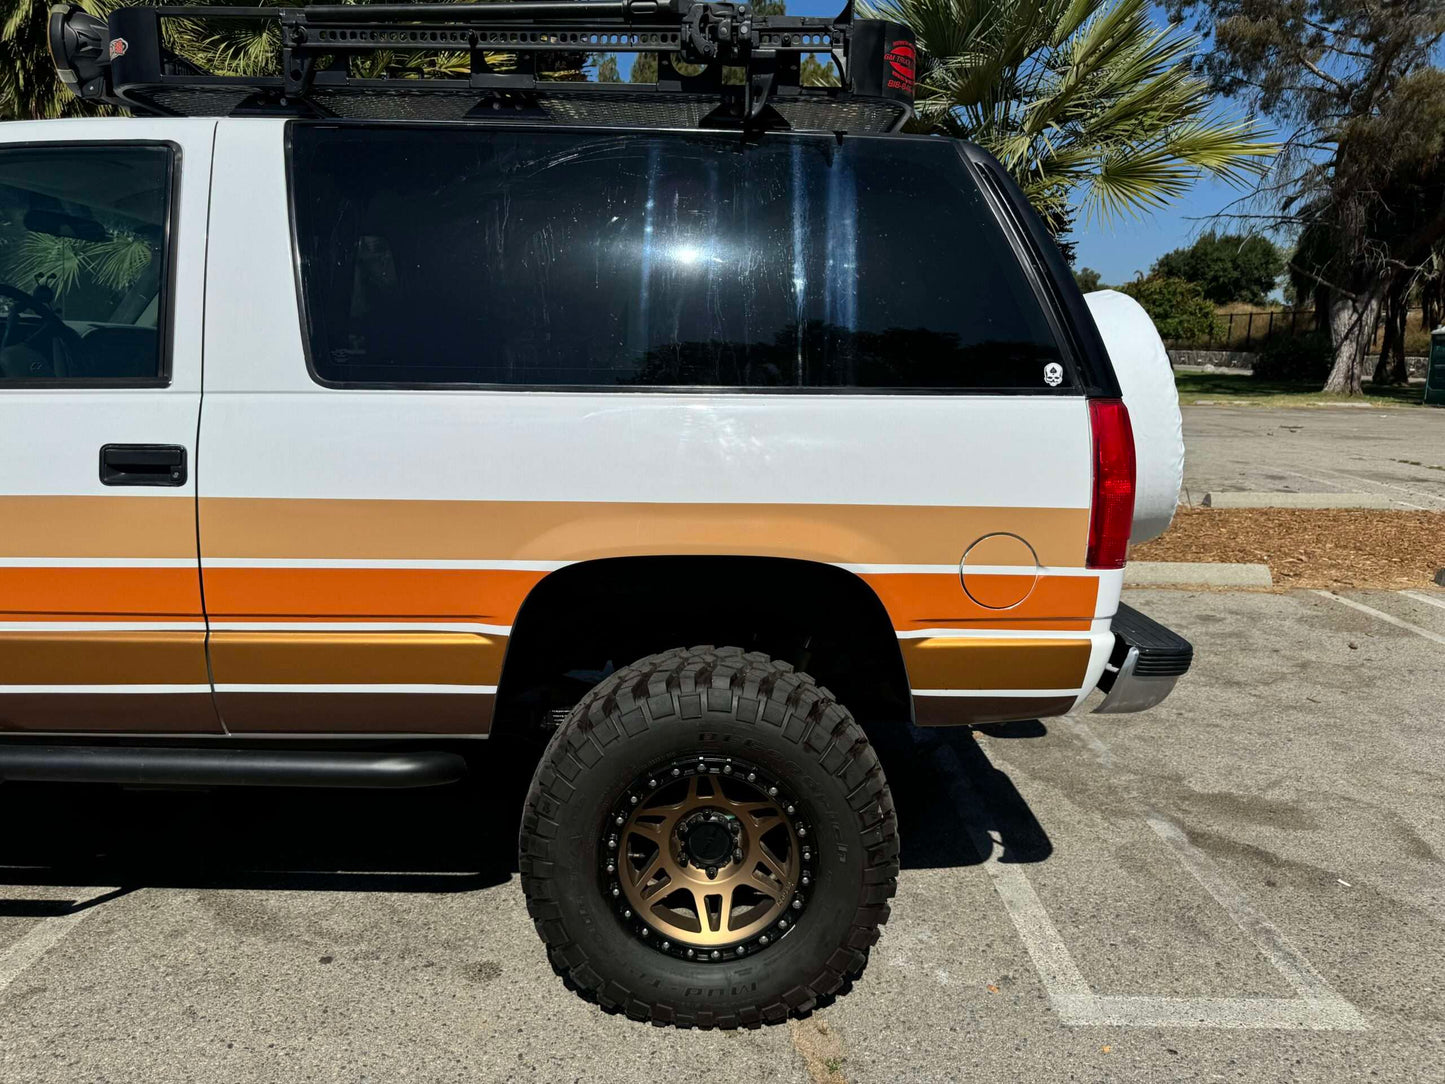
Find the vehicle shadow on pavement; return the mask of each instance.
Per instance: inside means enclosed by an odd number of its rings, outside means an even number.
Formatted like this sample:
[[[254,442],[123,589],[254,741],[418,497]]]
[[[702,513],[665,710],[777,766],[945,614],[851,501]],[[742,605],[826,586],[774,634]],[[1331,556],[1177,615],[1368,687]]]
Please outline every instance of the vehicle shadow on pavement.
[[[390,791],[262,788],[140,789],[72,784],[0,784],[0,819],[11,829],[0,837],[0,906],[8,885],[104,885],[319,891],[466,892],[506,882],[516,871],[516,842],[523,802],[539,749],[538,743],[496,741],[471,759],[471,773],[462,783],[436,788]],[[1001,842],[1003,862],[1043,862],[1053,851],[1047,835],[1007,775],[993,767],[968,729],[893,728],[871,735],[883,761],[898,812],[904,869],[968,866],[982,861],[971,836],[981,825]],[[1047,731],[1037,722],[989,728],[991,736],[1039,737]]]
[[[910,726],[880,734],[877,727],[870,728],[870,738],[879,752],[898,811],[902,868],[935,868],[977,865],[984,860],[973,839],[980,830],[993,835],[1001,849],[1000,862],[1031,863],[1044,861],[1054,852],[1051,840],[1008,775],[993,766],[969,728],[919,728]],[[1021,723],[993,724],[977,728],[994,737],[1026,740],[1045,737],[1049,732],[1043,723],[1036,720]]]
[[[471,771],[463,782],[443,787],[387,791],[283,788],[142,789],[72,784],[0,784],[0,817],[11,829],[0,837],[0,902],[8,885],[68,884],[371,892],[464,892],[501,884],[514,873],[521,810],[537,747],[510,748],[499,741],[471,759]]]

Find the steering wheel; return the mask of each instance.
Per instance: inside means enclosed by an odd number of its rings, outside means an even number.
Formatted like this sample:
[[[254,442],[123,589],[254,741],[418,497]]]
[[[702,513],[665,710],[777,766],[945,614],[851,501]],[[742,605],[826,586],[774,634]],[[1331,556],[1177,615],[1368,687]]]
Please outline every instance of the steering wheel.
[[[8,347],[25,345],[38,353],[42,352],[35,344],[43,335],[46,342],[51,344],[49,372],[37,372],[32,362],[29,373],[21,374],[4,373],[5,376],[58,377],[81,375],[69,371],[81,355],[82,341],[80,335],[62,321],[46,300],[4,283],[0,283],[0,295],[11,299],[14,303],[0,333],[0,355]],[[31,311],[41,318],[42,327],[21,342],[12,342],[19,325],[18,316],[21,311]],[[58,344],[64,355],[63,362],[53,349]]]

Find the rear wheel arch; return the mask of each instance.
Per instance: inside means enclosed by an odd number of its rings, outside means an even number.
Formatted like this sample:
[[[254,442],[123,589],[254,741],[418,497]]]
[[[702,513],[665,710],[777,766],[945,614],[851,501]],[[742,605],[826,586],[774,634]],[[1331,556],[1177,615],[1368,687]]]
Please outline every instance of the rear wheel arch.
[[[494,728],[505,733],[561,716],[611,671],[659,651],[699,643],[729,644],[760,651],[814,675],[864,724],[908,722],[912,718],[910,690],[897,637],[885,607],[871,587],[853,572],[818,561],[774,557],[690,555],[601,558],[569,565],[548,574],[527,594],[512,627],[497,691]]]

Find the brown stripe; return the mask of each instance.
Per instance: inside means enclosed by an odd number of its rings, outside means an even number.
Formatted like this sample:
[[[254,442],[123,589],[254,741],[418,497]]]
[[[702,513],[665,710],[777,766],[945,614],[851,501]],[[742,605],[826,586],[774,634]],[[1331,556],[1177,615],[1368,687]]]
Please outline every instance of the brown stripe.
[[[120,694],[81,693],[35,694],[0,693],[0,732],[98,732],[219,734],[220,727],[210,693]]]
[[[464,633],[218,632],[211,635],[210,649],[214,680],[221,684],[453,684],[497,685],[507,638]]]
[[[196,558],[196,508],[192,495],[165,496],[128,494],[107,496],[0,496],[0,557],[141,557]]]
[[[934,637],[925,639],[903,639],[900,644],[910,684],[914,689],[1063,689],[1080,687],[1085,677],[1092,645],[1088,640]]]
[[[1044,565],[1075,566],[1084,560],[1089,516],[1088,509],[973,508],[887,505],[383,500],[329,500],[254,498],[203,498],[200,503],[202,553],[214,557],[387,559],[524,560],[570,561],[621,555],[711,554],[783,556],[843,563],[957,564],[968,546],[983,535],[1005,531],[1027,539]]]
[[[939,697],[917,696],[913,698],[916,725],[921,726],[946,726],[1029,720],[1066,714],[1074,704],[1075,697],[1042,698],[1024,697]]]
[[[206,666],[204,632],[52,632],[0,633],[0,691],[6,685],[82,685],[151,684],[204,685],[210,682]]]
[[[264,693],[218,692],[217,703],[228,730],[235,733],[428,734],[485,735],[490,727],[494,698],[488,694]]]

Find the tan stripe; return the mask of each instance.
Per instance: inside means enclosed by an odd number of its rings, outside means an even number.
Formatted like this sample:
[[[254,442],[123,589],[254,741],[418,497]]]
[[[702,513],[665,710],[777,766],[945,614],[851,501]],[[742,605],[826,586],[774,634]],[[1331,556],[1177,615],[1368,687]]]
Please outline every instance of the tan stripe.
[[[936,697],[920,696],[914,698],[915,722],[920,726],[972,725],[996,722],[1022,721],[1066,714],[1074,703],[1075,697],[1036,698],[1031,697]]]
[[[264,632],[216,632],[211,635],[210,650],[214,680],[220,684],[454,684],[497,685],[507,638],[466,633]]]
[[[129,494],[112,496],[0,496],[0,557],[135,557],[196,558],[196,511],[193,497],[184,495],[166,496]]]
[[[780,556],[844,563],[957,564],[969,544],[987,533],[1008,532],[1029,540],[1044,565],[1077,566],[1085,559],[1088,509],[972,508],[868,505],[338,500],[247,498],[203,498],[200,503],[203,554],[213,557],[372,559],[520,560],[570,561],[621,555],[710,554]]]
[[[918,689],[1068,689],[1082,686],[1091,653],[1091,641],[1050,639],[937,637],[899,641],[911,687]]]
[[[203,632],[164,632],[108,632],[0,633],[0,685],[100,685],[137,684],[208,685]]]

